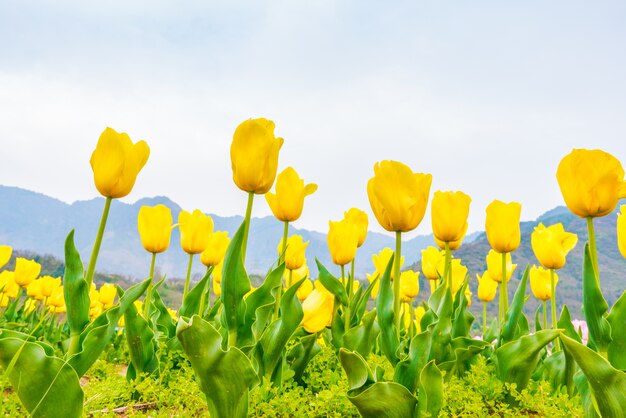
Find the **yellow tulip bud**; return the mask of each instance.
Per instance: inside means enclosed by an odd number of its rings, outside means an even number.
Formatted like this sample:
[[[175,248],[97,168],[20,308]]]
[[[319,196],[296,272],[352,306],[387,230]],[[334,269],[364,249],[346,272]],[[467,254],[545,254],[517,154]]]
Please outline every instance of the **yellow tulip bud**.
[[[101,135],[91,157],[90,162],[94,175],[94,181],[97,189],[104,197],[119,198],[124,197],[130,193],[135,183],[137,175],[147,162],[150,152],[149,148],[145,141],[140,141],[134,144],[126,133],[119,133],[111,128],[106,128]]]
[[[330,326],[332,319],[334,303],[334,296],[318,281],[316,281],[314,290],[307,297],[302,304],[303,314],[302,325],[305,330],[310,333],[316,333],[324,329],[325,327]]]
[[[358,242],[359,232],[356,226],[352,223],[345,220],[336,222],[330,221],[329,226],[330,228],[327,237],[327,241],[331,256],[334,263],[341,266],[348,264],[353,260],[356,254]]]
[[[261,118],[259,119],[250,119],[243,122],[236,128],[230,150],[234,183],[242,190],[259,194],[267,193],[273,185],[276,175],[278,163],[278,154],[284,139],[274,137],[275,122]]]
[[[369,283],[371,283],[375,280],[378,279],[378,280],[374,286],[372,287],[371,296],[372,299],[376,299],[377,296],[379,292],[380,282],[380,273],[376,272],[372,274],[366,273],[366,276]]]
[[[420,305],[414,310],[415,314],[415,322],[417,331],[417,335],[418,334],[422,332],[421,327],[421,320],[425,314],[426,312],[424,307]]]
[[[14,280],[19,286],[24,287],[28,286],[31,283],[37,278],[41,270],[41,265],[33,260],[28,260],[24,258],[18,257],[16,260]]]
[[[221,260],[214,268],[212,272],[212,274],[213,282],[216,283],[221,284],[223,271],[224,259]]]
[[[7,307],[10,300],[9,296],[3,293],[0,293],[0,308],[5,308]]]
[[[219,297],[221,296],[221,282],[213,281],[213,291],[216,296]]]
[[[440,279],[440,274],[438,270],[441,263],[444,263],[445,259],[445,251],[439,250],[437,247],[430,246],[425,249],[421,251],[421,265],[422,271],[426,278],[430,280],[436,280]]]
[[[64,296],[63,285],[55,288],[51,296],[47,300],[47,304],[52,307],[59,309],[52,312],[62,312],[61,309],[65,307],[65,301]]]
[[[308,184],[305,186],[304,182],[292,167],[288,167],[278,175],[276,183],[276,193],[267,192],[265,195],[266,200],[275,217],[282,222],[292,222],[297,220],[301,216],[305,197],[314,193],[317,189],[317,184]]]
[[[576,215],[580,217],[600,217],[611,213],[617,205],[620,198],[626,197],[626,183],[624,179],[625,173],[620,161],[609,153],[599,150],[574,149],[571,153],[564,157],[559,164],[556,175],[562,195],[568,208]]]
[[[16,298],[19,291],[20,286],[15,282],[14,277],[15,273],[10,271],[4,271],[0,272],[0,293],[1,293],[10,298]]]
[[[349,221],[353,223],[357,228],[359,232],[359,235],[357,247],[361,247],[365,241],[367,235],[368,229],[368,217],[366,213],[356,208],[352,208],[344,213],[344,219]]]
[[[0,268],[4,267],[8,262],[9,261],[12,254],[12,247],[7,245],[1,245],[0,248]]]
[[[170,243],[171,231],[173,227],[173,220],[171,210],[163,204],[159,204],[153,207],[145,206],[141,207],[138,214],[138,229],[142,244],[145,250],[154,254],[164,252],[168,248]]]
[[[42,276],[39,280],[41,283],[41,295],[44,298],[50,297],[55,289],[61,286],[61,277],[54,278],[50,276]]]
[[[41,280],[35,280],[32,282],[26,287],[27,295],[28,296],[32,298],[42,299],[44,298],[39,296],[41,296]]]
[[[288,288],[295,283],[310,276],[310,272],[308,267],[305,261],[301,267],[297,269],[291,270],[285,269],[283,277]]]
[[[396,231],[405,232],[411,231],[419,225],[424,216],[427,206],[432,178],[431,174],[413,173],[409,167],[402,163],[394,161],[382,161],[374,165],[374,176],[368,182],[367,189],[370,205],[380,225],[388,231],[392,232]]]
[[[467,194],[459,191],[455,192],[447,191],[448,192],[437,191],[434,194],[431,206],[432,218],[432,227],[434,236],[437,241],[444,243],[453,243],[457,244],[455,250],[459,246],[466,233],[468,226],[467,221],[471,199]]]
[[[533,266],[530,270],[529,275],[531,287],[534,296],[538,299],[542,301],[546,301],[551,299],[552,294],[551,287],[551,275],[550,270],[541,267]],[[558,282],[558,275],[554,272],[555,280],[555,286]]]
[[[302,236],[298,235],[292,235],[287,240],[287,244],[285,252],[285,259],[286,269],[291,270],[298,270],[305,262],[305,251],[310,241],[304,242]],[[279,256],[281,254],[284,244],[282,238],[277,248]]]
[[[372,254],[372,261],[380,279],[384,273],[390,261],[392,256],[394,255],[394,251],[390,248],[386,247],[381,250],[378,254]],[[400,261],[400,266],[402,266],[404,262],[404,256],[401,256]],[[391,280],[394,281],[394,272],[392,267],[391,272]]]
[[[478,286],[478,298],[483,302],[491,302],[495,297],[497,290],[498,286],[498,282],[494,281],[488,271],[485,271],[482,276],[476,275],[479,283]]]
[[[113,305],[115,298],[117,294],[116,286],[110,283],[105,283],[100,287],[99,292],[99,302],[102,303],[104,309],[108,309]]]
[[[449,250],[454,251],[461,247],[462,239],[458,239],[460,240],[448,242]],[[442,241],[435,237],[434,236],[434,240],[438,247],[445,250],[445,246],[446,242]]]
[[[617,228],[618,246],[621,253],[624,258],[626,258],[626,205],[622,205],[620,208],[621,213],[617,216]]]
[[[520,226],[521,204],[515,202],[505,203],[495,199],[493,202],[489,204],[486,210],[486,234],[491,247],[499,253],[506,253],[516,250],[520,244],[521,236]]]
[[[494,281],[501,283],[502,281],[502,254],[498,253],[491,249],[486,257],[486,261],[487,267],[489,274]],[[506,257],[506,281],[508,282],[511,278],[512,274],[515,270],[518,264],[512,264],[512,258],[509,252]]]
[[[180,232],[181,245],[184,251],[190,254],[197,254],[201,253],[208,247],[210,236],[213,232],[213,219],[208,215],[203,214],[200,210],[197,209],[190,213],[182,209],[178,217],[178,221]]]
[[[576,246],[578,239],[577,234],[565,232],[563,225],[560,223],[552,225],[546,228],[541,222],[534,230],[531,236],[531,244],[535,255],[539,261],[545,268],[554,269],[560,269],[565,265],[566,255]]]
[[[201,254],[201,261],[206,267],[215,266],[221,262],[224,258],[231,240],[228,236],[228,232],[224,231],[216,231],[210,235],[206,249]]]
[[[461,259],[451,259],[451,266],[452,286],[451,290],[453,295],[460,289],[467,276],[468,272],[467,267],[461,264]]]
[[[174,309],[167,308],[168,313],[169,313],[171,318],[175,321],[178,321],[177,310],[172,310]]]
[[[95,284],[93,282],[89,293],[90,303],[90,309],[93,309],[103,304],[100,303],[100,294],[96,288]]]
[[[94,319],[101,315],[104,310],[104,308],[103,304],[97,301],[92,305],[94,306],[90,306],[89,312],[89,316],[92,321]]]
[[[419,274],[420,273],[408,270],[401,273],[400,278],[400,293],[402,302],[410,302],[413,298],[417,296],[419,292]]]
[[[30,313],[34,311],[38,308],[39,304],[40,303],[36,300],[34,299],[27,299],[24,305],[24,310],[26,314]]]
[[[405,329],[409,329],[411,322],[411,310],[412,308],[408,302],[403,301],[402,306],[401,318]]]
[[[466,288],[464,293],[467,301],[467,307],[470,307],[472,303],[472,298],[473,292],[472,294],[469,284],[469,282]]]
[[[297,294],[296,292],[298,298],[301,302],[305,300],[310,294],[313,290],[313,283],[310,279],[306,279],[300,286],[297,291]]]

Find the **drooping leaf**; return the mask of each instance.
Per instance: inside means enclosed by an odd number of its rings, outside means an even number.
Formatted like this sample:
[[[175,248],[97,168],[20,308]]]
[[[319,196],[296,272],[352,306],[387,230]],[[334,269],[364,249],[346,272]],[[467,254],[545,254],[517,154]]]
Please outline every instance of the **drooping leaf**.
[[[431,335],[430,330],[417,335],[411,340],[408,357],[397,364],[395,368],[394,379],[395,382],[401,384],[409,390],[409,392],[414,393],[418,387],[420,373],[428,361],[428,356],[430,351]]]
[[[451,340],[451,351],[452,355],[450,360],[439,363],[438,366],[439,370],[446,372],[446,380],[455,375],[461,376],[467,371],[469,370],[472,359],[491,345],[487,342],[466,337],[458,337]]]
[[[157,331],[161,333],[167,338],[174,338],[176,331],[176,325],[173,319],[162,300],[160,294],[155,286],[152,293],[152,302],[154,309],[154,321]]]
[[[443,405],[444,398],[443,387],[443,375],[436,365],[434,360],[432,360],[421,369],[418,402],[418,417],[437,417]]]
[[[310,360],[318,354],[321,350],[320,346],[317,343],[317,334],[311,334],[301,337],[299,343],[294,346],[289,352],[287,356],[287,360],[290,364],[290,368],[294,373],[294,380],[302,384],[302,376]]]

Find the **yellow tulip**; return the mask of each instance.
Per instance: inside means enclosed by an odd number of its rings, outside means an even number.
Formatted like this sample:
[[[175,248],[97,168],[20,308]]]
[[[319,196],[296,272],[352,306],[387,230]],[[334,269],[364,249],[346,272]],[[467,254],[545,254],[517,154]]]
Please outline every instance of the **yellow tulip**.
[[[143,247],[147,251],[156,254],[166,251],[170,243],[171,232],[173,225],[173,220],[171,210],[163,204],[159,204],[153,207],[147,206],[141,206],[138,215],[138,229]]]
[[[313,283],[310,279],[306,279],[300,286],[297,291],[297,294],[296,292],[298,298],[301,302],[305,300],[313,290]]]
[[[486,234],[491,247],[499,253],[507,253],[513,251],[518,248],[521,238],[520,226],[521,204],[516,202],[506,203],[495,199],[493,202],[489,204],[486,210]]]
[[[565,265],[566,255],[576,246],[578,239],[577,234],[565,232],[563,225],[559,223],[550,226],[546,228],[541,222],[534,230],[531,236],[531,244],[535,255],[539,261],[545,268],[552,269],[560,269]]]
[[[492,279],[492,278],[488,271],[485,271],[482,276],[476,275],[479,283],[478,286],[478,298],[483,302],[491,302],[495,297],[497,290],[498,286],[498,282]]]
[[[414,310],[415,316],[415,321],[417,332],[417,334],[421,333],[421,320],[425,314],[426,312],[424,307],[420,305]]]
[[[626,258],[626,205],[622,205],[620,208],[621,213],[617,216],[617,228],[618,246],[621,253],[624,258]]]
[[[90,306],[89,312],[89,316],[92,321],[94,319],[101,315],[104,310],[104,307],[102,303],[98,302],[97,302],[92,306]],[[119,321],[118,324],[119,326]]]
[[[467,302],[467,307],[470,307],[472,303],[472,297],[473,293],[472,293],[468,282],[468,286],[465,288],[465,292],[464,292]]]
[[[38,308],[39,304],[37,300],[33,299],[27,299],[24,305],[24,310],[27,314],[32,312],[36,310]]]
[[[171,318],[175,321],[179,320],[178,319],[177,312],[177,310],[172,310],[174,309],[167,308],[168,313],[169,313]]]
[[[359,235],[357,247],[361,247],[363,244],[365,242],[368,230],[368,217],[366,213],[356,208],[352,208],[345,212],[344,213],[344,219],[345,219],[357,226],[358,232],[359,230]]]
[[[379,272],[375,272],[372,274],[366,273],[366,276],[369,283],[372,283],[375,279],[379,279],[378,280],[374,286],[372,287],[371,296],[372,299],[376,299],[377,296],[379,292],[381,274]]]
[[[337,221],[338,222],[329,221],[329,232],[327,236],[327,242],[332,259],[335,264],[342,266],[351,262],[354,258],[356,254],[358,242],[359,232],[356,226],[352,223],[345,220]]]
[[[4,267],[8,262],[9,261],[12,254],[12,247],[7,245],[1,245],[0,248],[0,268]]]
[[[134,186],[137,175],[147,162],[150,152],[149,148],[145,141],[140,141],[134,144],[126,133],[119,133],[111,128],[106,128],[101,135],[91,157],[90,162],[94,175],[94,181],[97,189],[103,196],[113,198],[120,198],[129,194]]]
[[[460,191],[454,192],[449,191],[445,192],[437,191],[434,194],[431,206],[432,218],[432,226],[434,237],[440,248],[445,248],[445,243],[454,243],[457,249],[465,235],[468,227],[467,221],[471,200],[470,196]],[[438,243],[444,243],[443,247]]]
[[[542,301],[546,301],[551,299],[552,294],[551,287],[551,275],[550,270],[541,267],[533,266],[530,270],[529,274],[531,289],[533,293],[536,298]],[[558,282],[558,275],[554,272],[555,280],[555,286]]]
[[[419,292],[419,273],[409,270],[401,273],[400,278],[400,284],[401,302],[410,302],[413,298],[417,296]]]
[[[571,153],[564,157],[559,164],[556,175],[562,195],[568,208],[579,217],[600,217],[611,213],[617,205],[620,198],[626,197],[626,184],[624,180],[625,172],[619,160],[610,154],[601,150],[574,149]]]
[[[315,282],[315,287],[302,304],[303,314],[302,324],[304,329],[310,333],[316,333],[331,325],[334,303],[334,296],[318,281]]]
[[[93,283],[92,283],[89,294],[90,302],[90,309],[93,309],[97,307],[102,305],[100,301],[100,294],[96,288],[95,284]]]
[[[31,283],[38,277],[41,270],[41,265],[33,260],[28,260],[24,258],[19,257],[16,259],[14,280],[19,286],[24,287],[28,286]]]
[[[143,302],[140,300],[135,300],[133,303],[133,304],[138,312],[139,315],[143,315]]]
[[[489,274],[494,281],[501,283],[502,281],[502,254],[498,253],[491,249],[486,257],[486,261],[487,267]],[[512,264],[512,258],[509,252],[506,257],[506,281],[508,282],[511,278],[512,274],[515,270],[518,264]]]
[[[222,280],[222,276],[224,260],[222,258],[222,261],[215,266],[212,272],[212,274],[213,282],[216,283],[220,284]]]
[[[61,286],[61,277],[54,278],[50,276],[43,276],[37,280],[41,282],[41,295],[43,298],[50,297],[55,289]]]
[[[213,281],[213,291],[216,296],[219,297],[221,296],[221,282]]]
[[[411,322],[411,310],[412,308],[409,303],[403,301],[402,306],[402,314],[401,312],[402,321],[404,328],[408,330],[410,326]]]
[[[105,283],[100,287],[99,292],[99,302],[102,303],[104,309],[107,309],[113,305],[117,292],[115,285],[109,283]]]
[[[47,305],[56,308],[53,312],[63,312],[63,308],[65,307],[65,302],[64,295],[63,286],[58,286],[60,287],[55,288],[51,296],[47,300]]]
[[[388,265],[391,258],[394,254],[393,249],[386,247],[381,250],[378,254],[372,254],[372,261],[377,273],[379,273],[379,279],[383,275]],[[404,262],[404,256],[401,256],[400,261],[400,266],[402,266]],[[391,273],[391,280],[394,281],[394,273],[392,268]]]
[[[228,236],[228,232],[224,231],[216,231],[210,235],[206,249],[201,254],[201,262],[206,266],[215,266],[221,262],[224,258],[231,240]]]
[[[461,247],[462,239],[458,239],[460,240],[452,241],[448,242],[449,250],[454,251]],[[446,242],[442,241],[435,237],[434,238],[435,242],[439,248],[444,249],[445,247]]]
[[[41,297],[41,280],[35,280],[28,285],[27,284],[26,291],[28,297],[39,299],[43,299],[43,297]]]
[[[451,267],[452,285],[451,289],[453,296],[460,289],[467,276],[468,271],[467,267],[461,264],[461,259],[451,259]]]
[[[439,250],[437,247],[430,246],[425,249],[421,251],[421,265],[422,271],[425,277],[429,280],[437,280],[440,278],[439,267],[445,260],[445,251]]]
[[[285,259],[286,269],[291,270],[298,270],[305,262],[305,252],[308,245],[309,241],[304,242],[302,236],[298,235],[292,235],[287,240],[287,244],[285,252]],[[283,246],[283,239],[281,239],[277,249],[279,255],[281,254]]]
[[[308,267],[305,261],[301,267],[297,269],[293,270],[289,270],[285,269],[283,276],[288,288],[293,284],[297,282],[310,276],[310,272]],[[290,278],[291,275],[291,280]]]
[[[303,180],[292,167],[288,167],[278,175],[276,183],[276,193],[267,192],[265,195],[266,200],[275,217],[282,222],[292,222],[297,220],[301,216],[305,197],[314,193],[317,189],[317,185],[312,183],[305,185]]]
[[[413,173],[409,167],[402,163],[394,161],[382,161],[374,165],[374,176],[368,182],[367,189],[370,205],[380,225],[389,232],[408,232],[416,228],[424,217],[428,200],[432,178],[431,174]]]
[[[258,194],[267,193],[273,185],[276,175],[278,163],[278,154],[284,139],[274,137],[275,122],[262,118],[259,119],[250,119],[243,122],[236,128],[230,150],[233,179],[235,183],[241,190]]]
[[[184,251],[190,254],[197,254],[201,253],[208,247],[211,234],[213,233],[213,221],[211,217],[197,209],[190,213],[184,210],[179,213],[178,221],[180,232],[181,245]]]
[[[7,307],[10,300],[9,296],[3,293],[0,293],[0,308],[5,308]]]

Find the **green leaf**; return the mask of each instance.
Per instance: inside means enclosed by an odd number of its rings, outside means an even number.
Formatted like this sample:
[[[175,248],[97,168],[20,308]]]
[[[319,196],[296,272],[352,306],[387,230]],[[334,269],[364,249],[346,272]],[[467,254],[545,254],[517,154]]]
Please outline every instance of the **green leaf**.
[[[299,342],[290,350],[287,356],[287,360],[290,364],[290,368],[294,373],[294,380],[302,384],[302,376],[307,366],[311,359],[321,352],[321,348],[317,343],[317,334],[310,334],[300,338]]]
[[[506,314],[498,345],[504,344],[513,340],[517,329],[525,302],[526,287],[529,275],[529,266],[527,266],[524,272],[514,296],[513,301]]]
[[[152,294],[152,303],[154,307],[155,313],[154,322],[156,326],[157,331],[159,332],[167,338],[171,338],[175,337],[176,333],[176,325],[167,308],[163,302],[159,292],[155,287]]]
[[[474,317],[467,309],[468,302],[465,296],[465,290],[468,285],[468,279],[466,279],[463,284],[463,285],[457,293],[456,296],[455,306],[456,306],[454,318],[452,325],[452,338],[461,337],[468,337],[471,326],[474,320]]]
[[[367,358],[371,352],[377,337],[380,332],[380,329],[376,320],[376,309],[373,310],[364,315],[362,320],[362,324],[355,326],[345,333],[343,340],[343,345],[347,350],[356,351],[365,358]]]
[[[419,374],[428,361],[428,355],[430,351],[431,335],[430,330],[416,335],[411,341],[409,349],[409,354],[407,358],[397,364],[395,368],[394,381],[404,386],[412,393],[416,392],[419,382]]]
[[[192,317],[195,314],[199,314],[200,306],[200,302],[207,286],[207,282],[211,279],[210,278],[213,268],[214,267],[210,267],[206,272],[202,279],[189,291],[183,300],[181,307],[178,313],[178,316]]]
[[[608,360],[615,368],[619,369],[626,370],[626,290],[612,307],[607,319],[611,327],[611,336],[612,340],[608,346]]]
[[[418,417],[437,417],[444,403],[443,382],[443,377],[441,372],[435,364],[435,360],[432,360],[421,370],[418,403]]]
[[[341,348],[339,353],[340,361],[348,379],[349,390],[357,390],[370,385],[375,382],[375,380],[366,362],[362,356],[356,352],[354,352]]]
[[[453,359],[438,364],[439,369],[446,372],[446,379],[448,379],[454,375],[461,376],[467,371],[469,370],[471,360],[479,353],[491,345],[487,342],[466,337],[458,337],[451,340],[451,350]]]
[[[574,327],[572,323],[570,314],[566,304],[564,305],[559,319],[557,322],[557,328],[564,330],[564,334],[580,343],[582,343],[581,339]]]
[[[587,379],[589,387],[589,390],[594,408],[599,415],[605,417],[614,417],[623,416],[624,411],[626,411],[626,373],[612,367],[608,361],[603,357],[589,348],[563,335],[560,338],[565,350],[571,354]]]
[[[611,342],[611,326],[605,317],[608,310],[608,305],[602,294],[591,259],[589,246],[588,242],[585,246],[583,268],[583,308],[589,334],[589,341],[588,345],[603,353],[607,353],[609,343]]]
[[[158,359],[156,355],[157,344],[154,332],[150,323],[139,314],[133,303],[126,310],[124,314],[125,332],[131,363],[128,368],[126,377],[130,380],[134,380],[138,374],[148,373],[152,373],[158,370]]]
[[[535,312],[535,332],[541,331],[543,328],[542,323],[542,319],[540,319],[543,315],[543,305],[540,305]]]
[[[177,335],[191,363],[202,390],[206,396],[209,413],[212,418],[242,418],[247,417],[249,389],[258,382],[256,374],[250,361],[241,350],[236,347],[231,347],[227,350],[222,350],[222,339],[219,332],[209,323],[195,314],[188,322],[180,318],[177,329]]]
[[[84,395],[79,383],[79,379],[73,368],[67,363],[56,357],[49,356],[41,345],[14,337],[5,337],[4,330],[0,339],[0,365],[5,368],[12,367],[8,377],[21,402],[33,417],[82,417]]]
[[[65,242],[65,270],[63,280],[63,288],[67,312],[67,320],[70,330],[71,335],[76,335],[80,334],[89,322],[89,309],[90,305],[89,290],[86,280],[84,278],[84,268],[78,252],[74,243],[74,229],[68,235]]]
[[[348,297],[345,289],[341,281],[337,278],[332,275],[316,258],[316,263],[318,267],[319,279],[324,287],[338,299],[342,306],[348,306]]]
[[[394,297],[390,278],[393,265],[394,256],[392,255],[384,272],[381,278],[378,296],[376,300],[376,309],[378,313],[378,322],[381,330],[380,337],[381,348],[383,353],[394,366],[398,361],[398,357],[397,353],[399,342],[394,321],[393,302]]]
[[[450,344],[452,339],[451,333],[452,329],[452,319],[451,319],[453,307],[452,296],[450,289],[445,286],[440,286],[446,289],[445,290],[437,313],[437,318],[436,322],[428,327],[432,334],[432,341],[429,356],[429,360],[434,360],[441,362],[450,358],[451,346]]]
[[[584,412],[586,418],[599,418],[594,405],[594,401],[591,396],[591,393],[589,383],[583,372],[579,369],[575,375],[574,380],[576,388],[580,396]]]
[[[352,323],[355,324],[359,324],[363,318],[364,315],[367,308],[367,305],[375,285],[378,281],[378,278],[376,278],[370,282],[364,293],[360,297],[356,305],[356,309],[353,310],[353,314]]]

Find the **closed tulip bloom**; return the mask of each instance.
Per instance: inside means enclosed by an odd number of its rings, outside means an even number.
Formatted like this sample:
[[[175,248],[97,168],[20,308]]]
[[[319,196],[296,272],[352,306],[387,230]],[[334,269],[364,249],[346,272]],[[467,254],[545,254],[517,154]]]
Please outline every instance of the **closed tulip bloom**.
[[[285,262],[287,270],[296,270],[302,266],[305,262],[305,252],[308,245],[309,241],[304,242],[302,236],[298,235],[292,235],[287,240],[287,244],[285,252]],[[283,241],[281,238],[278,248],[278,253],[280,256],[283,246]]]
[[[494,281],[501,283],[502,281],[502,254],[498,253],[491,249],[486,257],[487,270]],[[515,270],[518,264],[512,264],[512,258],[509,252],[506,256],[506,282],[510,281],[512,274]]]
[[[0,247],[0,268],[4,267],[8,262],[9,261],[12,254],[12,246],[2,245]]]
[[[107,309],[113,305],[117,291],[115,285],[109,283],[105,283],[100,287],[99,292],[99,302],[102,303],[104,309]]]
[[[516,202],[506,203],[495,199],[493,202],[489,204],[486,210],[486,234],[491,247],[499,253],[507,253],[513,251],[519,247],[521,236],[520,226],[521,204]]]
[[[327,237],[327,242],[333,263],[342,266],[351,262],[355,257],[357,249],[359,233],[354,224],[345,220],[337,221],[338,222],[329,221],[329,231]]]
[[[389,263],[391,258],[394,254],[394,252],[391,248],[385,247],[377,254],[372,255],[372,261],[377,273],[379,273],[379,277],[382,277],[382,275],[385,271]],[[402,266],[404,262],[404,256],[401,256],[400,261],[400,266]],[[394,273],[392,268],[391,273],[391,280],[393,281],[394,277]]]
[[[467,194],[459,191],[455,192],[448,191],[446,192],[438,191],[434,193],[431,206],[432,218],[432,226],[434,237],[439,241],[443,243],[449,243],[453,242],[460,246],[460,242],[464,237],[468,227],[467,221],[471,199]]]
[[[192,213],[182,210],[179,214],[178,221],[180,232],[181,245],[184,251],[190,254],[198,254],[203,252],[209,245],[210,236],[213,232],[213,219],[196,208]]]
[[[482,276],[476,275],[479,283],[478,286],[478,298],[483,302],[491,302],[495,298],[498,286],[498,282],[494,281],[491,277],[488,271],[485,271]]]
[[[90,309],[92,309],[98,306],[98,305],[102,305],[100,301],[100,294],[96,287],[96,286],[93,282],[89,292],[90,304]]]
[[[452,259],[451,262],[452,287],[451,290],[452,294],[456,294],[463,284],[467,276],[468,272],[468,268],[461,263],[461,259]]]
[[[230,243],[230,238],[228,238],[228,232],[222,231],[216,231],[210,235],[206,249],[201,254],[201,262],[206,266],[215,266],[221,262],[224,258]]]
[[[310,333],[316,333],[324,329],[325,327],[330,326],[332,319],[334,303],[334,295],[331,293],[317,280],[313,290],[304,301],[302,304],[303,314],[302,325],[305,330]]]
[[[423,219],[428,201],[432,178],[431,174],[414,173],[409,167],[402,163],[394,161],[382,161],[374,165],[374,176],[368,182],[367,189],[370,205],[380,225],[389,232],[408,232],[416,228]]]
[[[417,296],[419,292],[419,274],[420,273],[408,270],[401,273],[400,278],[401,284],[400,282],[401,302],[410,302],[413,298]]]
[[[472,297],[473,293],[471,291],[469,284],[468,285],[465,289],[464,295],[465,295],[467,302],[467,307],[470,307],[472,304]]]
[[[4,271],[0,272],[0,293],[10,298],[16,298],[19,291],[20,286],[15,282],[14,277],[15,273],[10,271]]]
[[[28,286],[31,283],[38,277],[41,270],[41,265],[33,260],[28,260],[24,258],[18,257],[16,260],[14,280],[19,286],[24,287]]]
[[[224,260],[221,261],[215,266],[212,273],[213,282],[216,283],[220,284],[222,280],[222,277]]]
[[[41,296],[41,280],[36,280],[32,282],[26,287],[26,292],[29,297],[37,299],[42,299],[44,298],[39,296]]]
[[[142,244],[145,250],[154,254],[164,252],[169,247],[172,227],[173,227],[173,220],[171,210],[163,204],[159,204],[153,207],[147,206],[141,206],[138,215],[138,229]]]
[[[358,232],[359,230],[359,235],[357,247],[361,247],[363,244],[365,242],[368,230],[368,217],[366,213],[359,209],[355,208],[352,208],[343,214],[345,219],[357,226]]]
[[[439,250],[437,247],[430,246],[425,249],[421,251],[421,265],[422,271],[426,278],[430,280],[438,280],[440,277],[438,270],[439,265],[444,262],[445,258],[445,251]]]
[[[300,286],[297,291],[296,294],[298,298],[301,302],[305,300],[310,294],[313,290],[313,282],[309,279],[307,278]]]
[[[449,250],[454,251],[461,247],[462,239],[458,239],[460,240],[452,241],[448,242]],[[439,248],[444,249],[445,247],[446,242],[442,241],[435,237],[434,238],[435,242]]]
[[[278,175],[276,183],[276,193],[267,192],[265,195],[266,200],[275,217],[279,220],[285,222],[292,222],[297,220],[301,216],[305,197],[314,193],[317,189],[317,185],[312,183],[305,185],[303,180],[292,167],[288,167]]]
[[[559,164],[556,175],[562,195],[568,208],[576,215],[580,217],[600,217],[611,213],[617,205],[620,198],[626,197],[626,184],[624,180],[625,172],[619,160],[610,154],[601,150],[574,149],[571,153],[564,157]]]
[[[236,128],[230,150],[233,179],[235,183],[241,190],[258,194],[267,193],[273,185],[276,175],[278,163],[278,154],[283,142],[283,138],[275,138],[274,133],[275,126],[274,122],[263,118],[250,119],[243,122]]]
[[[366,272],[366,276],[369,283],[371,283],[375,280],[378,279],[378,280],[374,285],[370,294],[372,299],[376,299],[377,296],[379,292],[381,275],[379,272],[375,272],[371,274]]]
[[[541,222],[534,230],[531,236],[531,243],[533,251],[538,260],[545,268],[554,269],[560,269],[565,265],[566,255],[576,246],[578,238],[576,234],[566,232],[562,224],[560,223],[545,227]]]
[[[421,333],[421,320],[425,314],[426,312],[424,307],[423,306],[419,306],[414,310],[415,316],[415,323],[417,330],[417,334]]]
[[[97,189],[104,197],[119,198],[124,197],[130,193],[135,183],[137,175],[147,162],[150,152],[149,148],[145,141],[140,141],[134,144],[126,133],[119,133],[111,128],[106,128],[99,138],[96,148],[92,154],[90,162],[94,175],[94,181]]]
[[[51,296],[47,300],[47,305],[56,308],[52,312],[64,312],[65,304],[63,286],[58,286],[60,287],[55,288]]]
[[[285,269],[283,276],[288,288],[292,284],[297,282],[310,276],[310,272],[305,260],[304,264],[300,268],[293,270],[289,270]],[[291,280],[290,278],[291,275]]]
[[[552,294],[551,289],[551,275],[550,270],[541,267],[533,266],[530,270],[529,275],[532,293],[538,299],[542,301],[546,301],[551,299]],[[554,272],[555,280],[555,284],[558,283],[558,275]]]
[[[624,258],[626,258],[626,205],[622,205],[620,208],[621,213],[617,216],[617,228],[618,246],[621,253]]]
[[[50,276],[43,276],[37,280],[41,282],[41,295],[44,297],[50,297],[55,289],[61,286],[61,278],[59,277],[55,278]]]

